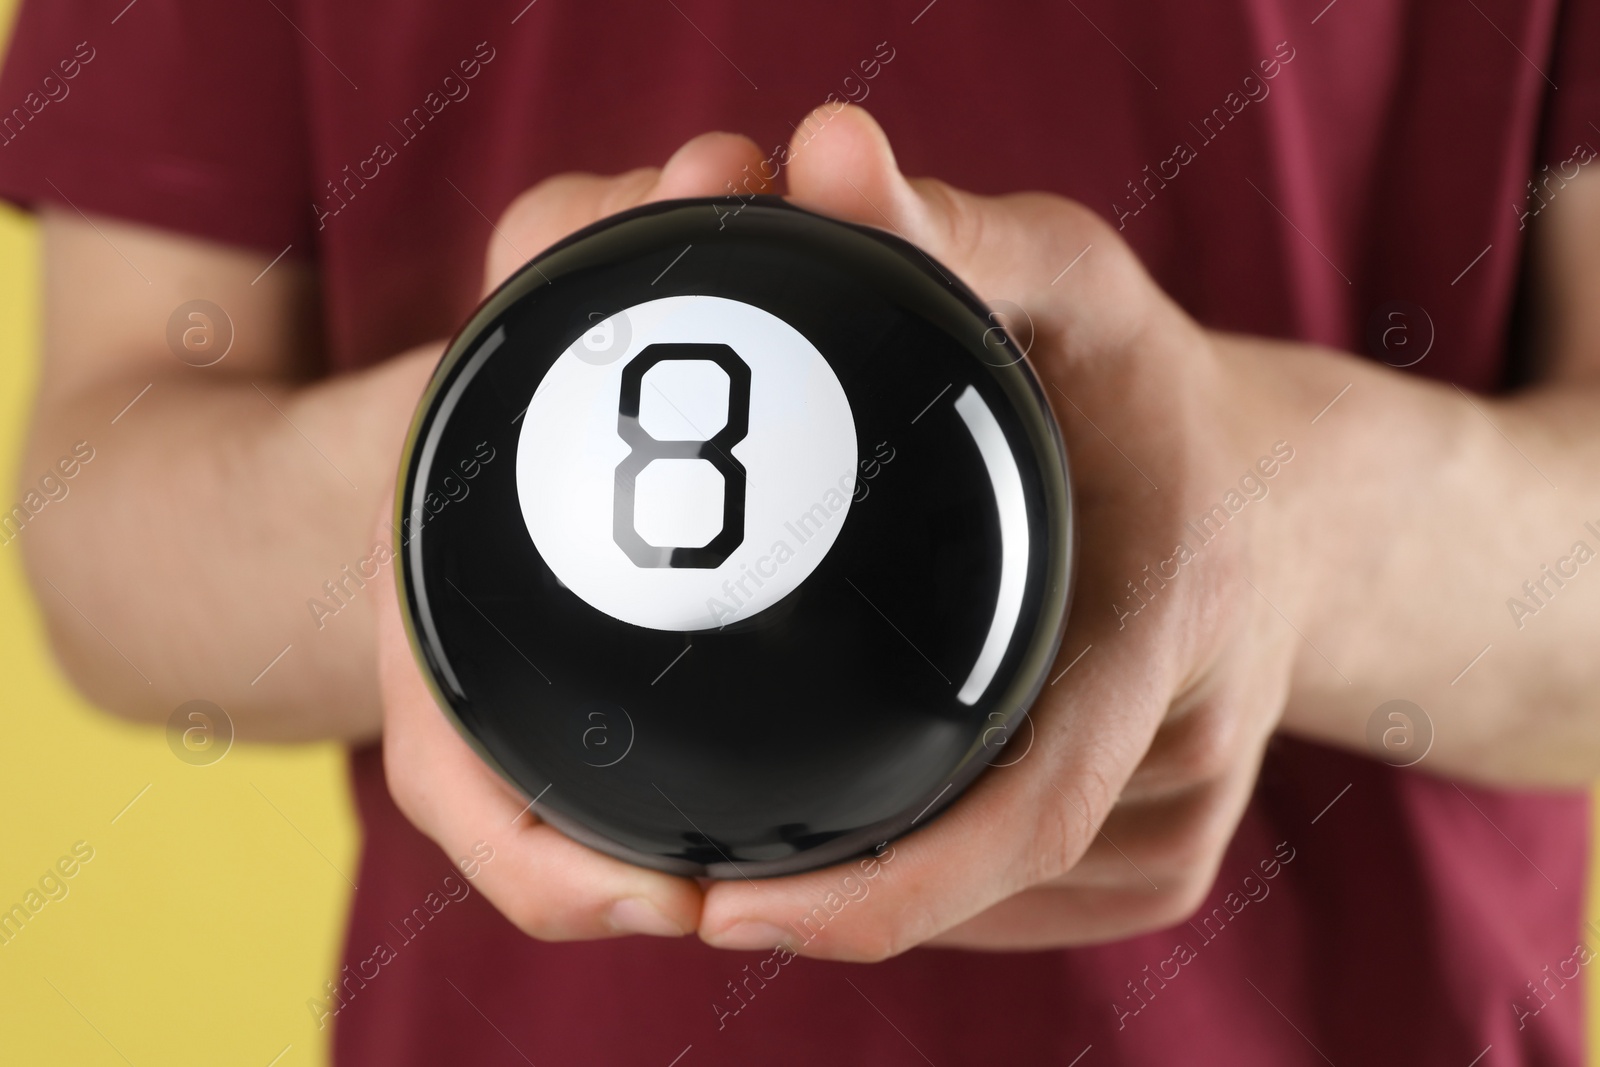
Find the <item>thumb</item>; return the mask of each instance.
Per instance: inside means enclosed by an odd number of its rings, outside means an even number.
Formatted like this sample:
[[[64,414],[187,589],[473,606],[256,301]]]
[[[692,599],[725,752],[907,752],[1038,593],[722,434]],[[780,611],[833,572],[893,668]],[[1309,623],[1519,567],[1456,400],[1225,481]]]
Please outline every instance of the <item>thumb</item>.
[[[652,201],[723,194],[732,185],[750,192],[767,192],[770,185],[759,175],[763,152],[745,136],[722,132],[709,132],[695,137],[679,148],[664,166],[641,168],[611,177],[577,172],[557,175],[540,182],[514,200],[494,228],[487,253],[484,291],[489,292],[538,254],[567,235],[605,217]]]
[[[1009,301],[1024,308],[1037,327],[1074,341],[1078,349],[1124,343],[1144,325],[1151,300],[1160,294],[1117,233],[1092,211],[1071,200],[1047,193],[1021,193],[993,198],[966,192],[935,179],[908,179],[901,173],[886,133],[866,110],[853,105],[817,108],[798,128],[789,152],[788,195],[794,203],[825,215],[894,232],[945,265],[993,306]]]

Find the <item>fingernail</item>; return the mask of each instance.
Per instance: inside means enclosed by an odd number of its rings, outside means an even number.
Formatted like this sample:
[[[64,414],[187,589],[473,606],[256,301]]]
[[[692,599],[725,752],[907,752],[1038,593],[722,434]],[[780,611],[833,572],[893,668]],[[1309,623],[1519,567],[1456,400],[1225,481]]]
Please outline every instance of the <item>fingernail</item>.
[[[651,902],[643,898],[633,897],[617,901],[608,912],[608,922],[618,933],[637,934],[664,937],[682,937],[686,932],[670,919]]]
[[[766,922],[740,922],[710,940],[715,947],[733,950],[770,950],[786,943],[790,938],[790,932]]]

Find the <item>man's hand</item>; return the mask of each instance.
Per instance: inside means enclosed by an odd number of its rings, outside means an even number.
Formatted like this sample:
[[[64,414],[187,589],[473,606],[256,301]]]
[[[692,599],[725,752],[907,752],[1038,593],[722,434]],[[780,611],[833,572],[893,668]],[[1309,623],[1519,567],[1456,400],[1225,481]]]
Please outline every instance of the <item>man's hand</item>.
[[[790,198],[825,215],[896,231],[954,271],[992,305],[1009,300],[1032,319],[1006,323],[1028,350],[1063,430],[1072,471],[1081,549],[1074,610],[1051,682],[1032,711],[1033,747],[1014,765],[991,769],[934,824],[902,840],[864,904],[838,913],[802,953],[848,959],[880,959],[925,942],[1023,948],[1106,940],[1176,923],[1192,912],[1206,893],[1252,789],[1265,742],[1280,719],[1299,641],[1255,588],[1272,589],[1291,618],[1301,605],[1279,545],[1291,520],[1269,490],[1291,477],[1293,436],[1207,335],[1158,290],[1116,233],[1086,208],[1052,195],[1026,194],[990,199],[900,175],[884,134],[865,113],[853,108],[827,118],[814,143],[797,153],[788,177]],[[797,938],[792,924],[813,911],[849,872],[842,867],[758,883],[723,882],[708,889],[700,933],[713,945],[754,950]],[[1212,523],[1210,539],[1187,524],[1204,516]],[[1018,750],[1028,742],[1026,727],[1013,736]]]
[[[401,623],[394,585],[386,582],[379,608],[380,679],[384,706],[384,759],[391,793],[402,811],[450,855],[466,855],[475,841],[486,840],[496,849],[497,863],[484,868],[477,884],[498,909],[530,935],[549,940],[591,939],[636,933],[678,937],[697,929],[702,895],[695,882],[640,868],[592,851],[538,821],[522,798],[474,754],[439,710],[415,662]],[[722,194],[727,183],[758,164],[762,153],[746,138],[713,132],[685,144],[663,168],[645,168],[612,178],[568,174],[544,181],[511,204],[497,228],[487,258],[486,291],[494,289],[525,262],[520,250],[536,251],[601,218],[651,201]],[[385,508],[377,523],[380,530],[388,529],[389,508]]]

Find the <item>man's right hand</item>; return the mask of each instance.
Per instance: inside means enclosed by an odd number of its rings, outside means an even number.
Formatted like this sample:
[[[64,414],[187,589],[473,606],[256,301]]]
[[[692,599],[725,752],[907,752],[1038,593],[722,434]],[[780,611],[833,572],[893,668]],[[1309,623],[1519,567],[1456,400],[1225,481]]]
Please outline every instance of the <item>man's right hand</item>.
[[[385,582],[379,604],[379,672],[382,690],[384,755],[390,792],[405,815],[452,857],[469,856],[479,840],[494,847],[495,863],[483,866],[476,883],[494,905],[526,933],[545,940],[595,939],[630,934],[681,936],[698,929],[702,893],[694,881],[638,867],[591,850],[541,822],[536,811],[475,754],[443,715],[419,670],[403,628],[394,583]],[[663,168],[640,169],[614,177],[574,174],[549,178],[514,201],[496,227],[487,258],[485,292],[493,290],[528,259],[566,235],[607,216],[655,200],[725,194],[729,181],[745,182],[744,168],[757,173],[762,154],[749,139],[713,132],[686,143]],[[377,519],[379,531],[388,532],[391,508],[386,505]]]

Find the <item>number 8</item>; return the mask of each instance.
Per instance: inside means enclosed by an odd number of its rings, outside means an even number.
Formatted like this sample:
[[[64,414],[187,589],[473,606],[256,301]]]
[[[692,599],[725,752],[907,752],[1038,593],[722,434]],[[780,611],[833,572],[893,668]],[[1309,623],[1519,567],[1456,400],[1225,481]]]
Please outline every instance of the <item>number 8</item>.
[[[711,569],[721,565],[744,540],[746,482],[744,467],[729,451],[747,436],[751,381],[750,367],[726,344],[674,343],[649,345],[623,369],[618,411],[618,434],[630,447],[630,454],[617,466],[612,539],[640,568]],[[723,476],[724,488],[721,530],[703,547],[656,547],[645,542],[635,526],[635,491],[637,475],[658,459],[696,459],[706,461]],[[658,440],[645,431],[639,421],[643,377],[654,365],[675,361],[705,361],[719,366],[729,377],[728,415],[721,429],[707,440]]]

